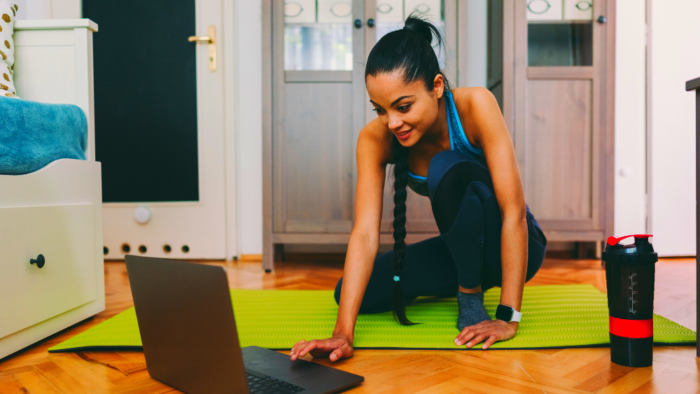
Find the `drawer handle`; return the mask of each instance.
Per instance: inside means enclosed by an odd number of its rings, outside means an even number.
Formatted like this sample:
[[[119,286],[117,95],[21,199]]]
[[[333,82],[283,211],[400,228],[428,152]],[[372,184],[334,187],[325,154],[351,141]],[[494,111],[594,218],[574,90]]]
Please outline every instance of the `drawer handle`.
[[[38,259],[32,259],[30,260],[30,264],[36,264],[39,269],[43,268],[45,264],[45,259],[43,255],[41,254],[39,254],[37,258]]]

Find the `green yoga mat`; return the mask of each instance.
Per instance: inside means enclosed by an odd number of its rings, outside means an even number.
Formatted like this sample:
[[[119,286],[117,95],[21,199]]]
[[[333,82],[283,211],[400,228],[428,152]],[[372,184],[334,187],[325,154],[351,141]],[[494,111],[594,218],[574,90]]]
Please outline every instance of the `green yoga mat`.
[[[524,318],[515,337],[509,340],[493,343],[492,349],[523,349],[609,346],[607,296],[591,285],[547,285],[525,287],[522,310]],[[331,291],[279,290],[241,290],[231,289],[231,293],[241,346],[258,346],[271,349],[290,349],[297,341],[326,338],[331,335],[337,315],[337,307]],[[455,328],[458,313],[456,299],[426,298],[417,299],[407,307],[407,314],[412,321],[422,323],[414,326],[402,326],[394,320],[391,312],[359,316],[356,325],[354,348],[413,349],[466,349],[452,343],[459,331]],[[141,349],[141,342],[134,308],[131,308],[48,350],[52,352],[124,348]],[[663,317],[654,314],[654,343],[658,345],[695,345],[696,338],[695,332]],[[492,288],[485,293],[485,306],[492,319],[500,299],[500,288]],[[482,348],[475,345],[474,350]]]

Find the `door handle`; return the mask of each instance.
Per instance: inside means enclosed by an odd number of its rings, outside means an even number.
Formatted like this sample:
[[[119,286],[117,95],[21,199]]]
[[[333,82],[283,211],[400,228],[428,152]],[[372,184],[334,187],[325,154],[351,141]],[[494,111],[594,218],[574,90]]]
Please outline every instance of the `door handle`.
[[[209,36],[190,36],[188,39],[189,42],[203,41],[212,44],[210,43],[214,43],[214,40]]]
[[[215,25],[209,25],[208,32],[209,30],[209,36],[190,36],[188,39],[189,42],[200,42],[208,44],[209,54],[209,68],[211,72],[216,72],[216,30]]]

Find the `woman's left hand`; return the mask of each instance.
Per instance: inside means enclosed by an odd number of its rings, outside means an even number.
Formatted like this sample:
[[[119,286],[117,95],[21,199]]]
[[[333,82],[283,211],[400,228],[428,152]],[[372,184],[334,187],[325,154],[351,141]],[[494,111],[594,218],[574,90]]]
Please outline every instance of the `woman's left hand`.
[[[464,328],[455,340],[456,345],[460,346],[466,343],[466,346],[470,348],[475,345],[486,339],[481,349],[486,349],[498,340],[506,340],[515,336],[517,332],[518,322],[508,322],[501,320],[489,320]]]

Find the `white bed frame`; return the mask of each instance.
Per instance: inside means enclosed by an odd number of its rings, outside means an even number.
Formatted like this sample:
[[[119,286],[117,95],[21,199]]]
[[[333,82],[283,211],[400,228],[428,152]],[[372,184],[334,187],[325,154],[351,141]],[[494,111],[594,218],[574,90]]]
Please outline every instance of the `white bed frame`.
[[[92,41],[92,33],[97,31],[97,24],[87,19],[73,20],[22,20],[15,23],[15,83],[18,95],[23,99],[48,103],[66,103],[78,105],[86,114],[88,125],[88,142],[85,161],[68,159],[58,160],[35,172],[18,176],[0,175],[0,359],[104,310],[105,306],[102,225],[101,167],[95,159]],[[41,254],[45,257],[44,268],[29,263]]]

